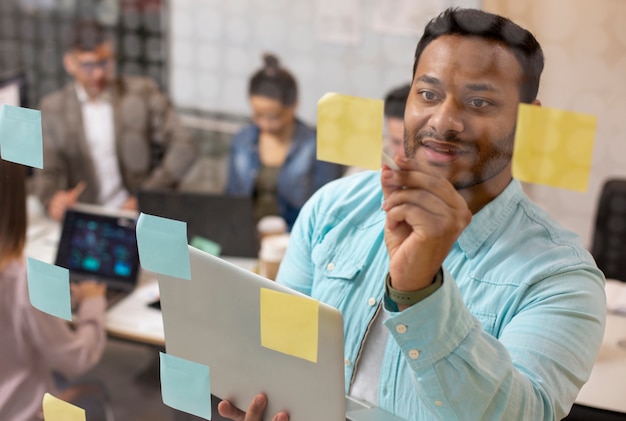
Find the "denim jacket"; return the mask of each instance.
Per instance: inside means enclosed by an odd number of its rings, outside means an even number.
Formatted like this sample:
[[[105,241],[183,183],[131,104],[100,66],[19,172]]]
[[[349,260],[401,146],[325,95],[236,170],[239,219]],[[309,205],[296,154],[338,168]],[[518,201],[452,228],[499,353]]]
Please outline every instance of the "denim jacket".
[[[296,126],[292,143],[285,161],[280,171],[277,182],[278,205],[280,214],[286,221],[290,229],[304,203],[317,189],[328,182],[341,176],[343,172],[343,166],[316,160],[316,132],[297,119]],[[236,134],[232,140],[230,151],[226,194],[235,195],[252,195],[259,170],[261,165],[258,148],[260,129],[254,125],[249,125]]]

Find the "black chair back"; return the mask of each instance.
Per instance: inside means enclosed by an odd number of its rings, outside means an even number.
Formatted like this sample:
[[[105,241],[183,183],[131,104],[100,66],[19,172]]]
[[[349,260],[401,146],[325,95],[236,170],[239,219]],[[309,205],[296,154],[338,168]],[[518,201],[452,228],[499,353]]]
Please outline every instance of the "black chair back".
[[[598,266],[604,273],[606,277],[626,282],[626,179],[610,179],[604,185],[598,203],[591,252],[596,261]]]
[[[562,419],[564,421],[626,421],[626,414],[580,405],[574,404],[568,416]]]

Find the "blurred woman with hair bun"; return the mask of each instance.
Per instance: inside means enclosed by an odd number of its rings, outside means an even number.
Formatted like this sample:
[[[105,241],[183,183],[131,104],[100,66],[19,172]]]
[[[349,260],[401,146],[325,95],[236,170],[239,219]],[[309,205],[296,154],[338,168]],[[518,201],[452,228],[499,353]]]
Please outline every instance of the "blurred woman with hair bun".
[[[316,160],[316,131],[297,118],[298,92],[296,80],[289,71],[282,67],[277,57],[270,54],[265,54],[263,67],[253,74],[249,83],[248,92],[252,113],[253,124],[245,127],[234,136],[231,143],[226,193],[232,195],[242,195],[254,197],[256,219],[271,215],[282,216],[290,229],[305,201],[320,187],[328,182],[341,176],[343,171],[342,166]]]

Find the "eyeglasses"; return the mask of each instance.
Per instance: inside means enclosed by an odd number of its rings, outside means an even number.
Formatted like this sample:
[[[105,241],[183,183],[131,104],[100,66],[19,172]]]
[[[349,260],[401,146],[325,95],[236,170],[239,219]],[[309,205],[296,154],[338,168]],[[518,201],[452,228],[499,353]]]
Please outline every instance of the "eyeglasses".
[[[111,59],[106,58],[108,59],[104,59],[96,61],[88,61],[78,62],[78,63],[82,70],[86,73],[90,73],[97,69],[105,69],[109,66]]]

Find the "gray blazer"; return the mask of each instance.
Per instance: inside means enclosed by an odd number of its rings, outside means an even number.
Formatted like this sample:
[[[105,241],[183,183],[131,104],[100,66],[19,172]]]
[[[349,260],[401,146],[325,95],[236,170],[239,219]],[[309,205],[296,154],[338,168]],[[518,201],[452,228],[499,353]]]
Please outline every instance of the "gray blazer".
[[[120,78],[111,86],[117,156],[123,184],[132,195],[140,188],[174,188],[196,159],[198,148],[181,122],[172,105],[151,79],[125,76]],[[41,102],[44,158],[44,169],[34,171],[33,187],[35,193],[46,207],[50,199],[55,192],[72,188],[83,179],[88,184],[78,200],[85,203],[97,203],[99,184],[94,168],[83,126],[81,106],[77,97],[75,84],[71,82],[61,89],[44,97]]]

